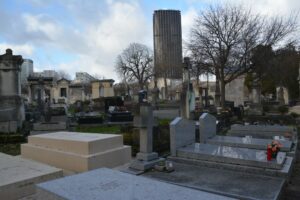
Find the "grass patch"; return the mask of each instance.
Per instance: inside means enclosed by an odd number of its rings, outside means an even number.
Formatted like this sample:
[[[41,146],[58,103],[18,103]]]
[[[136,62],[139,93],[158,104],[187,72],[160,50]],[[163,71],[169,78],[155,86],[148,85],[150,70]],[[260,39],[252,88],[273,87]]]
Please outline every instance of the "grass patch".
[[[1,144],[0,147],[0,152],[14,156],[19,155],[20,155],[20,143],[15,143],[17,144]]]
[[[115,134],[120,133],[121,127],[118,125],[104,125],[102,126],[89,127],[83,126],[77,126],[76,129],[77,132],[81,132],[94,133],[110,133]]]
[[[170,124],[172,120],[170,119],[159,119],[158,122],[159,126],[169,126],[169,124]]]

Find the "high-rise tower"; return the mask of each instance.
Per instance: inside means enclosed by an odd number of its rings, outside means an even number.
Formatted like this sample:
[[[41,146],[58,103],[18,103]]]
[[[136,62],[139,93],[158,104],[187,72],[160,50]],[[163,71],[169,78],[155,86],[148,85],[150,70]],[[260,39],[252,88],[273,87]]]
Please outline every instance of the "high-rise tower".
[[[181,16],[180,11],[174,10],[155,10],[153,16],[153,27],[154,49],[154,64],[155,68],[156,78],[181,79],[182,77],[182,39],[181,20]]]

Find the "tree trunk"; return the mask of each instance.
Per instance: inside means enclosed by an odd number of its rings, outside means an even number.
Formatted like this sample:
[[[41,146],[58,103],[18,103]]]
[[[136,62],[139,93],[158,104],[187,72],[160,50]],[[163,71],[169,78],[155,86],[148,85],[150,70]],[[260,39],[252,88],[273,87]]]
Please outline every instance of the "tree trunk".
[[[220,80],[219,67],[216,67],[216,81],[215,96],[215,106],[218,107],[220,106],[220,87],[219,82]]]
[[[144,88],[144,84],[140,82],[139,84],[140,90],[143,90]]]
[[[168,88],[166,75],[165,74],[164,79],[165,93],[164,97],[165,95],[165,99],[168,99]]]
[[[222,108],[225,108],[225,85],[224,78],[221,78],[220,83],[221,81],[221,104]]]
[[[225,107],[225,83],[224,70],[222,70],[225,68],[223,68],[221,69],[220,70],[220,75],[221,91],[221,105],[224,110]]]

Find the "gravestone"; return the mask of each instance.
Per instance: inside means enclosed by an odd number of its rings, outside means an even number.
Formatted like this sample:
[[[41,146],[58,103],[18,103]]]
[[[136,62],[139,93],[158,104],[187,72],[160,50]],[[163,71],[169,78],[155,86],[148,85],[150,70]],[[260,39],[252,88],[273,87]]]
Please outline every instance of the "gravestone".
[[[140,105],[139,113],[134,117],[134,126],[138,128],[139,128],[140,142],[140,151],[141,152],[137,153],[136,160],[131,163],[130,168],[142,171],[152,168],[154,165],[163,160],[163,159],[159,158],[157,153],[153,151],[153,125],[154,121],[153,114],[153,110],[151,105],[147,103],[144,103]]]
[[[216,134],[216,119],[213,115],[206,113],[204,113],[200,116],[199,121],[199,127],[200,139],[200,143],[206,143],[207,139],[209,139],[215,136]]]
[[[193,143],[195,142],[195,122],[190,120],[185,119],[180,117],[176,117],[170,124],[170,148],[171,154],[172,156],[176,156],[176,153],[177,149]]]

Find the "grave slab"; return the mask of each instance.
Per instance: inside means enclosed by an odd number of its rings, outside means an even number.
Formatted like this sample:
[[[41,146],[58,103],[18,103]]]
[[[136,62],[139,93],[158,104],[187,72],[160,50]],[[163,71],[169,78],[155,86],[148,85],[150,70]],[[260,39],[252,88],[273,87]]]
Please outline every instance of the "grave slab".
[[[267,161],[266,151],[252,149],[232,147],[216,145],[208,144],[201,144],[198,143],[177,149],[177,156],[180,157],[199,160],[204,160],[225,163],[237,164],[257,167],[273,169],[282,169],[284,163],[286,158],[286,153],[282,152],[278,152],[277,158],[270,161]]]
[[[274,125],[244,125],[234,124],[228,132],[229,136],[234,136],[243,137],[248,135],[256,138],[273,139],[274,136],[289,136],[292,140],[295,136],[296,132],[293,127]]]
[[[155,171],[150,171],[141,175],[143,176],[166,182],[204,191],[211,192],[216,194],[223,195],[239,199],[256,200],[275,200],[279,199],[282,190],[284,186],[285,180],[284,178],[278,178],[266,176],[261,176],[253,174],[247,174],[247,173],[230,170],[219,169],[180,163],[173,162],[175,171],[171,173],[163,173]]]
[[[63,173],[61,169],[56,168],[43,164],[28,160],[0,153],[0,199],[7,200],[14,199],[18,199],[35,193],[35,184],[54,179],[58,178],[63,176]]]
[[[52,132],[52,133],[30,136],[28,138],[28,144],[40,146],[58,150],[86,155],[92,154],[104,151],[108,149],[118,148],[123,146],[123,139],[122,135],[104,134],[81,133],[75,132]]]
[[[267,145],[272,143],[273,140],[271,139],[263,139],[247,137],[242,137],[222,136],[214,136],[213,138],[209,139],[207,139],[207,143],[212,144],[227,146],[254,149],[266,150],[267,149]],[[286,152],[287,152],[291,151],[292,143],[291,141],[285,140],[279,140],[279,142],[284,146],[279,150]]]
[[[234,198],[225,197],[218,195],[170,184],[143,177],[141,177],[108,169],[103,168],[88,172],[44,183],[37,185],[37,199],[58,200],[62,199],[67,200],[97,199],[102,200],[110,199],[111,200],[117,200],[121,199],[126,200],[170,200],[168,199],[177,200],[192,199],[207,200],[212,199],[219,200],[232,199]]]
[[[196,166],[212,168],[228,170],[232,171],[241,172],[247,174],[261,175],[265,176],[276,177],[289,178],[291,174],[294,164],[294,158],[292,157],[287,156],[283,166],[282,169],[269,169],[258,167],[244,165],[228,163],[223,163],[211,161],[201,160],[192,159],[179,157],[174,157],[170,156],[169,155],[168,160],[179,163],[192,165]]]

